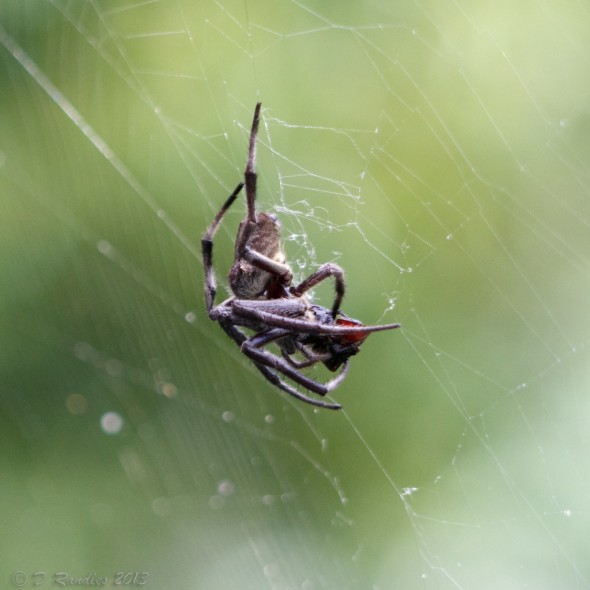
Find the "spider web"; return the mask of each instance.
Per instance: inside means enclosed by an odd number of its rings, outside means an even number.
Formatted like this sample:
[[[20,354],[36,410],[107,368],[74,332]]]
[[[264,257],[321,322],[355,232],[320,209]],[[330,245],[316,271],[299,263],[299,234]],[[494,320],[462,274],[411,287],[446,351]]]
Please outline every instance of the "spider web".
[[[590,588],[588,543],[589,467],[588,403],[590,250],[588,69],[590,14],[582,3],[538,1],[523,5],[456,2],[410,3],[231,2],[10,0],[0,15],[0,177],[2,200],[2,431],[3,576],[19,587],[52,582],[58,573],[69,575],[70,585],[89,585],[84,576],[138,583],[145,572],[149,588]],[[198,238],[243,174],[253,107],[263,101],[258,153],[259,205],[280,217],[289,261],[299,280],[327,261],[336,261],[348,272],[344,311],[369,323],[401,321],[402,330],[372,335],[352,363],[349,377],[333,396],[345,410],[321,412],[289,398],[269,386],[204,311]],[[242,200],[228,214],[216,239],[214,260],[222,299],[237,225],[245,213]],[[329,306],[332,295],[329,284],[315,290],[316,300]]]

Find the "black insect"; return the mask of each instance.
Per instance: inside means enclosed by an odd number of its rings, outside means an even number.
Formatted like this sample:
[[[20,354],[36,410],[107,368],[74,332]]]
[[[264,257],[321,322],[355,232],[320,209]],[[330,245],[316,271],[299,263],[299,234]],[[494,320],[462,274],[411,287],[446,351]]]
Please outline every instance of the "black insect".
[[[268,381],[293,396],[312,405],[332,409],[341,409],[340,405],[308,397],[283,379],[285,378],[318,396],[324,396],[338,386],[347,375],[349,358],[358,353],[361,345],[371,332],[398,328],[399,324],[390,324],[367,326],[339,311],[345,291],[344,272],[337,264],[326,263],[297,286],[291,285],[293,276],[281,248],[279,221],[273,213],[256,212],[256,149],[261,103],[256,103],[252,125],[244,182],[239,184],[225,202],[202,238],[202,252],[205,275],[205,302],[209,317],[221,326]],[[212,263],[213,239],[223,217],[245,185],[248,214],[239,226],[235,244],[235,259],[228,276],[232,296],[215,307],[216,281]],[[335,281],[335,298],[331,309],[311,303],[305,293],[330,276]],[[325,383],[315,381],[300,371],[320,362],[331,371],[340,371],[336,377]],[[271,343],[277,344],[281,357],[266,348]],[[253,331],[253,335],[247,335],[242,328]]]

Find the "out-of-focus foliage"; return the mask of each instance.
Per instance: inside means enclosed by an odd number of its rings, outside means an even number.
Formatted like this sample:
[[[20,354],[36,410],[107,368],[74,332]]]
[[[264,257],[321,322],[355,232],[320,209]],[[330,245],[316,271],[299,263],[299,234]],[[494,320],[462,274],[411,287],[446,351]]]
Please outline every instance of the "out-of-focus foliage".
[[[79,586],[92,574],[99,578],[146,571],[149,588],[546,588],[588,586],[587,519],[589,273],[589,13],[580,3],[428,3],[174,2],[142,3],[5,0],[0,16],[0,339],[0,500],[5,518],[0,535],[3,579],[15,586],[49,585],[63,571]],[[368,323],[402,321],[402,331],[370,336],[336,396],[346,412],[319,412],[284,397],[262,379],[203,311],[199,236],[243,173],[249,124],[256,99],[264,104],[258,161],[260,205],[279,214],[295,273],[302,278],[323,261],[335,260],[347,270],[348,288],[344,310]],[[231,212],[217,238],[216,263],[222,299],[235,230],[244,210]],[[329,302],[330,290],[321,288],[316,296]]]

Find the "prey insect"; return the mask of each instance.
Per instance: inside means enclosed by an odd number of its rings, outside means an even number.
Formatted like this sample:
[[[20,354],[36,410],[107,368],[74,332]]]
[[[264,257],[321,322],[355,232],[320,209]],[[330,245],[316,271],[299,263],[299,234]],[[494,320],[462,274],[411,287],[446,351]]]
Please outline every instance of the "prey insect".
[[[323,397],[340,385],[347,375],[350,357],[358,353],[361,346],[370,333],[398,328],[398,323],[367,326],[341,312],[340,306],[345,293],[344,273],[341,267],[332,263],[325,263],[299,284],[292,285],[293,276],[281,247],[279,219],[274,214],[256,211],[257,175],[255,170],[257,137],[259,127],[261,103],[256,103],[249,141],[249,148],[244,177],[227,199],[207,229],[201,241],[205,280],[205,303],[210,319],[216,321],[269,382],[296,398],[312,405],[330,409],[340,409],[342,405],[307,396],[301,389]],[[216,280],[213,265],[213,239],[224,216],[245,186],[247,214],[239,226],[235,243],[235,257],[228,278],[232,296],[215,306]],[[331,308],[316,305],[306,296],[307,292],[326,279],[334,279],[335,295]],[[301,371],[319,363],[338,375],[326,382],[316,381]],[[274,343],[280,352],[280,357],[268,348]]]

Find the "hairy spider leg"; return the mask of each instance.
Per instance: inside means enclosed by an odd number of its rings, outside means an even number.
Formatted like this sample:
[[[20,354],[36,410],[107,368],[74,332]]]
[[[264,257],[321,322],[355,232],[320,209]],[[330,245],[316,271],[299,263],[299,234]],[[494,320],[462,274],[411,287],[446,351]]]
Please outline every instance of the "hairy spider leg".
[[[321,324],[291,317],[287,317],[257,308],[257,301],[238,300],[234,300],[233,305],[233,310],[238,314],[246,318],[253,318],[269,326],[284,328],[295,332],[307,334],[330,335],[347,335],[362,334],[399,328],[399,323],[375,325],[352,326]]]
[[[252,248],[248,244],[252,236],[257,236],[259,240],[266,232],[265,227],[278,230],[279,225],[275,216],[268,213],[256,214],[256,194],[257,176],[255,171],[257,138],[259,123],[261,103],[256,104],[249,140],[248,158],[244,174],[247,205],[247,215],[245,220],[240,224],[235,244],[235,254],[236,260],[244,259],[260,269],[276,277],[282,290],[290,284],[292,279],[292,274],[288,266],[282,262],[275,260]],[[232,274],[240,271],[234,266],[230,272],[230,285],[232,282]]]
[[[301,393],[286,383],[275,373],[263,365],[255,361],[254,364],[261,374],[273,385],[299,400],[314,406],[326,409],[335,410],[343,409],[341,405],[337,403],[331,403],[311,398]]]
[[[334,277],[336,294],[331,313],[333,319],[335,319],[345,293],[344,270],[339,266],[332,263],[325,263],[319,267],[319,269],[295,287],[291,289],[291,293],[298,297],[329,277]]]
[[[257,220],[255,207],[257,175],[255,171],[256,157],[256,149],[261,103],[257,102],[255,108],[254,115],[249,140],[249,146],[248,157],[245,172],[245,179],[248,216],[248,221],[255,224]]]
[[[213,239],[221,221],[224,215],[236,199],[245,184],[240,182],[224,203],[205,233],[201,241],[202,252],[202,256],[205,274],[205,294],[206,310],[210,313],[214,303],[216,292],[216,280],[213,265]]]
[[[338,376],[326,383],[319,383],[297,371],[296,369],[283,359],[261,348],[270,342],[288,335],[289,330],[275,329],[262,333],[256,334],[242,343],[241,348],[244,353],[257,363],[264,365],[278,371],[290,379],[316,394],[324,396],[338,386],[346,376],[348,369],[348,363],[345,362],[341,371]]]
[[[307,346],[295,339],[291,342],[295,350],[292,352],[287,351],[283,345],[279,345],[282,356],[291,366],[297,369],[301,369],[310,367],[320,362],[324,362],[330,358],[330,353],[318,353],[309,349]],[[293,331],[281,328],[274,328],[265,332],[257,334],[250,338],[250,342],[255,344],[258,337],[265,337],[265,343],[294,335]],[[298,351],[304,356],[306,360],[302,361],[297,360],[291,355]]]
[[[303,361],[299,361],[292,357],[292,353],[290,353],[281,348],[281,354],[294,368],[301,369],[310,367],[318,363],[327,361],[330,357],[330,353],[319,353],[309,350],[307,346],[295,340],[294,344],[295,348],[307,359]]]
[[[311,398],[298,391],[288,384],[283,381],[276,373],[271,370],[275,364],[272,357],[278,361],[282,361],[270,353],[266,353],[262,357],[254,358],[256,355],[250,355],[246,353],[254,361],[254,365],[258,370],[269,382],[290,395],[306,403],[326,409],[337,410],[342,408],[341,404],[326,402]],[[245,352],[244,346],[250,351],[255,350],[247,346],[248,337],[232,323],[219,317],[218,321],[222,328],[231,339]],[[340,374],[334,381],[339,378],[341,380],[345,377],[347,367],[345,367]],[[332,388],[336,387],[337,383]]]

